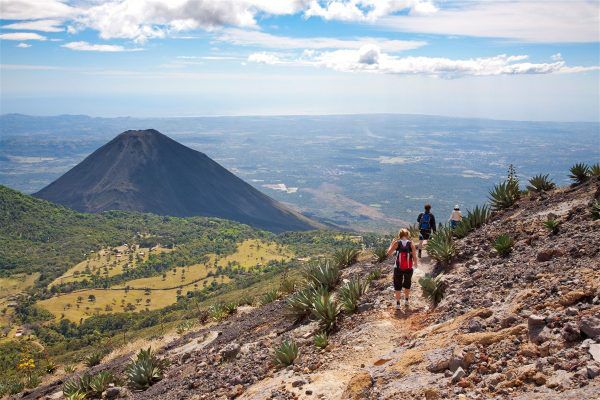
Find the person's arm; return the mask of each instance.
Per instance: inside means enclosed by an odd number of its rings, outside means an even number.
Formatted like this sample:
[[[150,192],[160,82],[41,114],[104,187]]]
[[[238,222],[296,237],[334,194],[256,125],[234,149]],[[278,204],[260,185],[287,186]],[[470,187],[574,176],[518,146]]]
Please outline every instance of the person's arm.
[[[421,221],[421,220],[423,213],[420,213],[417,218],[417,222],[420,223]]]
[[[435,218],[433,214],[431,214],[430,219],[431,224],[433,233],[436,233],[436,228],[437,230]]]
[[[413,264],[415,268],[418,266],[418,259],[417,255],[416,246],[411,241],[412,254]]]
[[[389,247],[387,251],[387,256],[389,256],[395,252],[397,248],[397,241],[395,240],[393,240]]]

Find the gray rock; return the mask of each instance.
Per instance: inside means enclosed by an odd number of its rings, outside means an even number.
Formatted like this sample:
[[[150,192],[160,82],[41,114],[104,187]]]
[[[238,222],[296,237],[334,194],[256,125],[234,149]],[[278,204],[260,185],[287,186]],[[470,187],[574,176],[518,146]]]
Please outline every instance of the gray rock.
[[[483,325],[479,318],[474,318],[469,321],[467,326],[467,330],[472,333],[475,332],[479,332],[483,330]]]
[[[451,348],[447,347],[448,348],[437,349],[426,353],[425,356],[427,363],[426,369],[431,372],[441,372],[449,368],[449,363],[453,356],[453,352]]]
[[[578,310],[577,309],[573,307],[568,307],[566,311],[566,315],[570,316],[574,316],[578,314]]]
[[[239,344],[235,343],[228,343],[220,352],[221,357],[226,360],[230,360],[234,358],[239,352],[241,348]]]
[[[592,364],[588,364],[586,367],[587,375],[589,379],[593,379],[598,376],[600,376],[600,365],[596,364],[598,363],[594,363]]]
[[[500,319],[500,324],[502,328],[507,328],[513,326],[519,319],[517,315],[513,314],[509,314]]]
[[[531,342],[538,344],[540,344],[553,338],[550,330],[545,326],[545,318],[541,316],[532,314],[528,318],[528,335]]]
[[[600,337],[600,319],[595,317],[589,316],[582,319],[579,324],[580,331],[590,338]]]
[[[597,362],[600,362],[600,344],[597,344],[595,343],[590,345],[588,350],[593,359]]]
[[[121,398],[128,397],[128,393],[127,395],[128,390],[126,388],[115,386],[116,387],[111,387],[106,390],[102,393],[102,398],[107,400]]]
[[[579,340],[580,338],[580,332],[579,328],[576,323],[572,322],[568,322],[564,327],[561,334],[565,341],[570,342],[575,342]]]
[[[363,303],[358,306],[358,311],[359,313],[368,311],[374,308],[373,303]]]
[[[546,385],[547,387],[552,388],[564,389],[569,387],[571,384],[571,378],[574,375],[563,370],[557,370],[554,375],[547,380]]]
[[[460,379],[466,375],[465,371],[460,367],[458,367],[452,376],[451,380],[454,383],[458,382]]]

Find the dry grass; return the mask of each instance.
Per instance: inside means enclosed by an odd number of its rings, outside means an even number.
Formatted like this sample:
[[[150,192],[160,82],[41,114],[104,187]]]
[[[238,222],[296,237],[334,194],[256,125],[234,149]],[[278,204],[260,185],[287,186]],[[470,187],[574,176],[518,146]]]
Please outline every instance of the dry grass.
[[[270,261],[288,261],[293,258],[293,253],[285,246],[280,246],[274,243],[270,243],[254,239],[249,239],[239,244],[235,253],[224,257],[220,258],[213,254],[209,254],[210,260],[208,264],[211,267],[215,267],[215,263],[222,267],[226,267],[231,263],[237,263],[246,269],[253,268],[260,265],[265,265]]]

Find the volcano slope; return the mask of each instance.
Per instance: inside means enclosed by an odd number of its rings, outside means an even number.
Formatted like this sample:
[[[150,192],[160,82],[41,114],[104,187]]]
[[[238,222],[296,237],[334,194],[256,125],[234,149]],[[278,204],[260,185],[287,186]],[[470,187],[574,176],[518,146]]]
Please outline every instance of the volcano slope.
[[[597,399],[600,392],[600,221],[592,219],[590,204],[600,197],[600,181],[595,180],[573,188],[560,188],[546,194],[525,197],[512,209],[495,214],[490,222],[456,243],[459,256],[446,270],[447,294],[435,310],[422,299],[419,285],[414,283],[411,307],[398,310],[392,309],[391,259],[378,264],[364,253],[357,263],[342,271],[342,278],[364,276],[381,268],[383,274],[373,279],[357,313],[341,316],[325,350],[315,348],[312,335],[320,330],[317,321],[292,322],[286,316],[285,299],[245,310],[219,324],[204,326],[171,342],[160,350],[160,354],[171,361],[171,366],[162,380],[143,392],[131,392],[124,388],[117,388],[118,397],[140,399],[429,399]],[[273,361],[273,350],[284,340],[295,340],[299,347],[299,356],[291,367],[277,367]],[[508,232],[515,242],[513,250],[506,258],[497,255],[492,245],[497,236]],[[54,394],[60,397],[60,384],[55,384],[38,389],[23,397],[32,399]],[[541,222],[551,214],[562,222],[557,234],[549,234]],[[425,256],[413,279],[441,268]],[[126,356],[98,366],[93,370],[112,369],[118,373],[123,370]]]

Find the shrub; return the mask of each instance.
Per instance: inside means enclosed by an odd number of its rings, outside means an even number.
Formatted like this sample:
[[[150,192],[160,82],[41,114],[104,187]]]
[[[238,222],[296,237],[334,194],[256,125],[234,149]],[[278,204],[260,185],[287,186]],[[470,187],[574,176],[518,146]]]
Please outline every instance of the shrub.
[[[420,231],[419,225],[418,224],[414,224],[409,226],[408,227],[409,233],[411,238],[416,239],[418,239]]]
[[[238,300],[238,304],[239,306],[248,305],[252,305],[254,302],[254,298],[251,296],[247,294],[245,294]]]
[[[349,313],[353,313],[356,312],[360,298],[365,294],[369,287],[368,281],[361,281],[360,278],[353,278],[338,290],[341,304],[344,310]]]
[[[438,229],[439,230],[432,235],[427,243],[426,248],[427,251],[430,256],[437,261],[443,263],[444,265],[448,265],[456,254],[456,250],[454,242],[452,238],[452,230],[446,227]]]
[[[516,203],[520,196],[518,181],[514,180],[507,180],[494,186],[494,187],[489,193],[489,198],[491,203],[492,209],[497,211],[506,209],[512,207]]]
[[[221,303],[216,303],[210,306],[208,310],[208,311],[210,318],[217,322],[219,322],[223,320],[229,316],[229,313],[225,307],[224,303],[220,302]]]
[[[355,248],[348,247],[336,251],[334,254],[334,260],[338,267],[341,269],[347,268],[357,262],[358,257],[361,251]]]
[[[595,177],[599,177],[600,175],[600,163],[594,163],[590,168],[590,176]]]
[[[540,174],[534,176],[529,180],[529,184],[527,187],[528,191],[539,192],[549,191],[555,188],[555,184],[550,180],[548,174],[544,175]]]
[[[104,353],[100,351],[94,351],[84,359],[84,364],[89,368],[93,367],[99,364],[104,356]]]
[[[328,336],[326,332],[321,332],[323,333],[319,333],[314,336],[314,344],[317,348],[324,349],[328,344]]]
[[[40,377],[36,374],[32,374],[27,377],[25,384],[26,387],[32,389],[30,388],[34,388],[40,385],[41,381]]]
[[[293,341],[283,341],[280,347],[275,350],[275,360],[276,364],[286,366],[292,365],[296,359],[298,355],[298,348],[297,344]]]
[[[315,287],[322,287],[329,291],[333,290],[338,284],[340,277],[340,270],[338,266],[329,262],[317,263],[310,264],[302,270],[302,274],[308,285]]]
[[[378,263],[380,263],[386,260],[387,256],[387,248],[385,247],[377,247],[373,249],[373,254],[374,254],[376,258]]]
[[[381,268],[377,267],[376,267],[368,274],[367,279],[369,282],[380,279],[382,275],[382,271]]]
[[[272,289],[262,295],[261,300],[261,305],[265,305],[273,302],[279,299],[280,295],[276,289]]]
[[[592,218],[593,220],[597,220],[600,219],[600,200],[596,200],[596,201],[592,206]]]
[[[570,172],[569,177],[575,184],[581,184],[585,182],[590,177],[591,171],[588,165],[583,163],[576,163],[570,168]]]
[[[144,390],[162,379],[165,370],[168,364],[166,360],[159,359],[152,351],[150,347],[147,350],[141,349],[135,358],[126,366],[125,371],[127,381],[130,387],[136,390]]]
[[[50,360],[48,360],[46,364],[45,369],[48,374],[51,374],[55,372],[58,367],[58,365],[54,362]]]
[[[287,277],[283,278],[280,284],[279,290],[280,292],[285,294],[289,294],[293,293],[296,289],[296,281],[293,279],[286,276]]]
[[[228,302],[223,305],[224,310],[226,311],[228,315],[229,315],[233,314],[237,312],[238,304],[239,303],[233,302]]]
[[[426,275],[420,278],[418,282],[422,289],[422,296],[430,301],[432,308],[435,308],[441,301],[445,295],[446,285],[443,274],[440,274],[434,278],[430,274],[426,274]]]
[[[75,371],[75,366],[74,366],[70,364],[69,365],[65,365],[64,368],[65,373],[70,374],[74,373]]]
[[[177,334],[181,335],[193,328],[194,324],[190,321],[182,321],[176,326],[176,330]]]
[[[548,231],[553,234],[557,234],[559,230],[560,223],[561,222],[557,220],[552,218],[548,218],[547,220],[543,222],[543,224]]]
[[[313,303],[313,307],[311,311],[313,315],[319,322],[325,331],[329,332],[335,328],[338,316],[341,310],[339,305],[330,292],[321,292],[315,299]]]
[[[507,256],[512,251],[513,241],[507,234],[500,234],[496,239],[493,245],[493,246],[496,250],[500,256]]]

